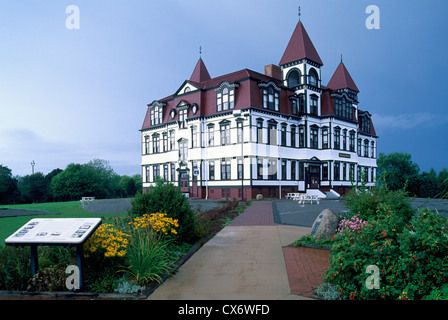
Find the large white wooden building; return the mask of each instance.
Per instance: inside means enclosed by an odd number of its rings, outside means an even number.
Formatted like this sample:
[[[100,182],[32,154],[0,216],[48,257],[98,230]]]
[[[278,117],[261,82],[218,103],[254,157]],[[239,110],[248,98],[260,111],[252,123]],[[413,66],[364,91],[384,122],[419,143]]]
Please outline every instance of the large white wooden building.
[[[369,112],[358,108],[358,89],[343,62],[337,67],[329,83],[325,86],[321,83],[322,61],[300,20],[278,65],[266,65],[264,75],[247,68],[212,79],[201,57],[197,63],[191,76],[170,96],[150,103],[141,129],[143,190],[149,188],[158,176],[180,187],[182,191],[190,197],[207,198],[239,198],[250,199],[261,193],[265,197],[280,198],[291,192],[315,193],[321,196],[345,194],[354,184],[367,183],[367,187],[374,185],[376,174],[377,137]]]

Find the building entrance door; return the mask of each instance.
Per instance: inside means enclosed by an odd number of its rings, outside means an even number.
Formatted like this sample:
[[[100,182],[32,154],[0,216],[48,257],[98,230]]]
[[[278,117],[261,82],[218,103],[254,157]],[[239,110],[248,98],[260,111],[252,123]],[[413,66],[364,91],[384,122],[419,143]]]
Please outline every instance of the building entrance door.
[[[309,170],[310,176],[310,188],[313,189],[318,189],[320,186],[320,166],[310,166]]]
[[[179,184],[181,191],[181,192],[185,193],[189,193],[189,176],[188,172],[182,172],[180,173],[179,174]]]

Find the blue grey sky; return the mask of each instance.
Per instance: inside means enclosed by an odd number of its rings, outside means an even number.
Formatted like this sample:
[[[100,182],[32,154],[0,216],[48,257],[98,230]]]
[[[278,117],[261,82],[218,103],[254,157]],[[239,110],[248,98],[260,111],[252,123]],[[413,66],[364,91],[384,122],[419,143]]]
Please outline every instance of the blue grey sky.
[[[31,160],[36,162],[35,170],[45,174],[56,168],[64,169],[69,163],[85,163],[94,158],[108,159],[117,173],[131,175],[140,172],[141,151],[139,130],[143,122],[148,103],[174,93],[191,74],[199,57],[199,46],[202,46],[202,57],[212,78],[246,68],[263,73],[265,65],[279,62],[298,20],[297,7],[301,5],[301,19],[323,62],[322,83],[326,85],[342,58],[359,89],[359,108],[371,112],[378,136],[378,152],[409,152],[422,170],[448,168],[447,130],[448,124],[448,104],[444,97],[447,83],[448,59],[447,23],[448,1],[332,0],[230,0],[226,1],[182,0],[145,1],[141,0],[116,1],[90,0],[34,0],[0,1],[0,163],[11,168],[14,175],[31,174]],[[373,4],[380,8],[380,30],[366,29],[366,7]],[[79,29],[68,30],[66,7],[76,5],[79,9]]]

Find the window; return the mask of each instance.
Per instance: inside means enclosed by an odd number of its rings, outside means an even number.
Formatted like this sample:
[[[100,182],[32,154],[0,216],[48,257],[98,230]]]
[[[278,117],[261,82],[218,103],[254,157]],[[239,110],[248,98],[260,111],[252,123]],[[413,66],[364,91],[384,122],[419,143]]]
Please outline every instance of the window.
[[[242,143],[243,141],[243,122],[241,121],[237,121],[237,143]]]
[[[235,97],[235,92],[234,88],[224,87],[219,91],[217,91],[217,111],[223,111],[231,109],[234,109],[235,105],[235,100],[234,95]]]
[[[263,178],[263,160],[259,158],[257,160],[257,178],[258,180],[262,180]]]
[[[360,139],[358,139],[357,148],[357,152],[358,156],[361,156],[361,152],[362,140]]]
[[[298,100],[294,98],[292,98],[291,101],[292,108],[291,111],[292,114],[297,114],[298,112]]]
[[[229,159],[223,159],[221,162],[221,180],[230,180],[231,178],[231,164]]]
[[[192,148],[194,148],[198,146],[198,131],[196,126],[194,126],[192,127],[191,128],[192,144]]]
[[[214,161],[210,161],[209,164],[209,180],[215,180],[215,163]]]
[[[361,131],[365,132],[366,133],[370,133],[370,119],[368,115],[366,114],[365,114],[361,116]]]
[[[183,140],[179,142],[179,159],[182,161],[186,161],[188,156],[188,149],[187,140]]]
[[[322,166],[322,180],[328,180],[328,163],[324,163]]]
[[[375,143],[373,140],[371,143],[371,158],[375,158]]]
[[[337,127],[335,128],[334,137],[334,149],[340,150],[340,135],[341,131],[339,127]]]
[[[160,151],[160,139],[159,134],[154,134],[153,137],[153,153],[159,153]]]
[[[345,181],[346,179],[347,164],[345,163],[343,163],[342,170],[342,180]]]
[[[231,189],[229,188],[223,188],[222,191],[222,198],[229,199],[230,199],[231,195]]]
[[[300,162],[299,165],[299,180],[304,181],[305,179],[305,167],[303,162]]]
[[[354,174],[355,168],[355,164],[351,163],[349,166],[349,179],[350,181],[354,181]]]
[[[334,179],[335,181],[339,181],[340,179],[340,164],[339,162],[335,162],[334,165]]]
[[[343,150],[347,150],[347,129],[344,129],[343,132],[342,138],[343,146]]]
[[[268,139],[267,144],[273,145],[277,145],[277,124],[274,122],[269,122],[268,125]]]
[[[214,125],[209,125],[208,128],[208,146],[214,146]]]
[[[349,138],[349,151],[354,152],[355,150],[355,133],[354,131],[350,131]]]
[[[291,127],[291,147],[296,147],[296,127],[297,126],[293,125]]]
[[[286,160],[282,160],[281,165],[282,163],[281,174],[281,178],[282,180],[286,180],[287,178],[287,162]]]
[[[297,161],[293,160],[291,162],[291,180],[296,180],[296,162]]]
[[[173,130],[171,131],[170,132],[170,149],[171,151],[175,149],[175,131]]]
[[[304,148],[305,146],[305,140],[306,142],[305,135],[305,128],[302,124],[300,127],[299,125],[299,146],[300,148]]]
[[[274,90],[273,86],[269,86],[268,88],[263,89],[263,107],[267,109],[272,110],[279,111],[279,93],[280,89],[276,90]]]
[[[263,126],[263,121],[261,120],[257,120],[257,128],[256,143],[263,143],[263,130],[262,132]]]
[[[163,121],[163,107],[161,106],[156,105],[155,107],[151,108],[150,113],[150,121],[151,125],[157,125],[162,123]]]
[[[151,153],[150,152],[150,138],[149,136],[145,136],[145,149],[144,153],[147,154]]]
[[[288,73],[287,79],[288,87],[291,88],[295,87],[299,85],[300,85],[300,80],[301,76],[300,75],[300,71],[296,69],[294,69]]]
[[[167,152],[168,150],[168,137],[166,133],[163,133],[163,152]]]
[[[317,87],[318,85],[318,76],[315,70],[313,69],[311,69],[309,73],[309,83],[312,87],[313,86]]]
[[[160,165],[156,164],[158,165],[153,165],[153,181],[155,182],[157,177],[160,177]]]
[[[273,159],[269,159],[268,162],[268,179],[271,180],[277,180],[277,160]]]
[[[175,164],[173,163],[170,165],[171,169],[171,181],[175,181],[175,175],[176,177],[175,172]]]
[[[281,133],[281,146],[286,146],[286,140],[287,126],[286,124],[282,124]]]
[[[230,144],[230,122],[225,122],[220,125],[221,140],[221,145],[225,145]]]
[[[310,134],[310,147],[316,149],[318,149],[318,128],[316,127],[311,127]]]
[[[179,110],[178,118],[179,122],[179,128],[181,129],[185,128],[185,124],[187,117],[188,113],[188,109],[184,108],[186,109],[183,109]]]
[[[168,172],[168,164],[164,164],[163,166],[164,172],[164,176],[162,177],[166,180],[164,181],[169,181]]]
[[[310,107],[310,113],[313,115],[318,115],[318,98],[315,96],[311,96]]]
[[[238,179],[241,180],[243,179],[243,159],[238,159],[238,169],[237,167],[238,175]]]
[[[352,101],[343,96],[342,98],[336,98],[334,99],[335,105],[335,112],[336,116],[337,116],[352,120],[353,118],[353,112]]]
[[[306,112],[306,108],[304,96],[305,95],[301,94],[299,96],[299,101],[298,99],[299,105],[299,113],[304,113]]]
[[[328,137],[328,128],[323,128],[322,131],[322,148],[325,149],[329,148]]]
[[[144,181],[149,182],[150,182],[150,166],[146,166],[145,170],[146,172],[145,178],[146,180]]]
[[[368,157],[369,155],[369,142],[366,138],[366,140],[364,140],[364,157]]]

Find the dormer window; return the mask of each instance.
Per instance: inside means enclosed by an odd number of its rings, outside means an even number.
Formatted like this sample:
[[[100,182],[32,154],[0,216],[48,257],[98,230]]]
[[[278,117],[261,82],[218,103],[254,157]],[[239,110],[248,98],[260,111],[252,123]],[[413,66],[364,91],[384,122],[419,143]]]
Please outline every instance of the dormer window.
[[[225,80],[216,90],[217,112],[229,110],[235,108],[235,90],[238,86],[238,84],[232,84],[226,81]]]
[[[279,97],[281,89],[274,84],[276,83],[270,82],[266,83],[260,83],[258,87],[262,88],[263,100],[263,108],[270,110],[280,111],[279,110]]]
[[[366,114],[365,112],[365,114],[361,116],[361,131],[365,132],[366,133],[370,133],[370,118],[369,114]]]
[[[162,104],[156,103],[151,106],[150,104],[150,122],[151,126],[162,124],[163,120],[163,109],[164,105]]]

